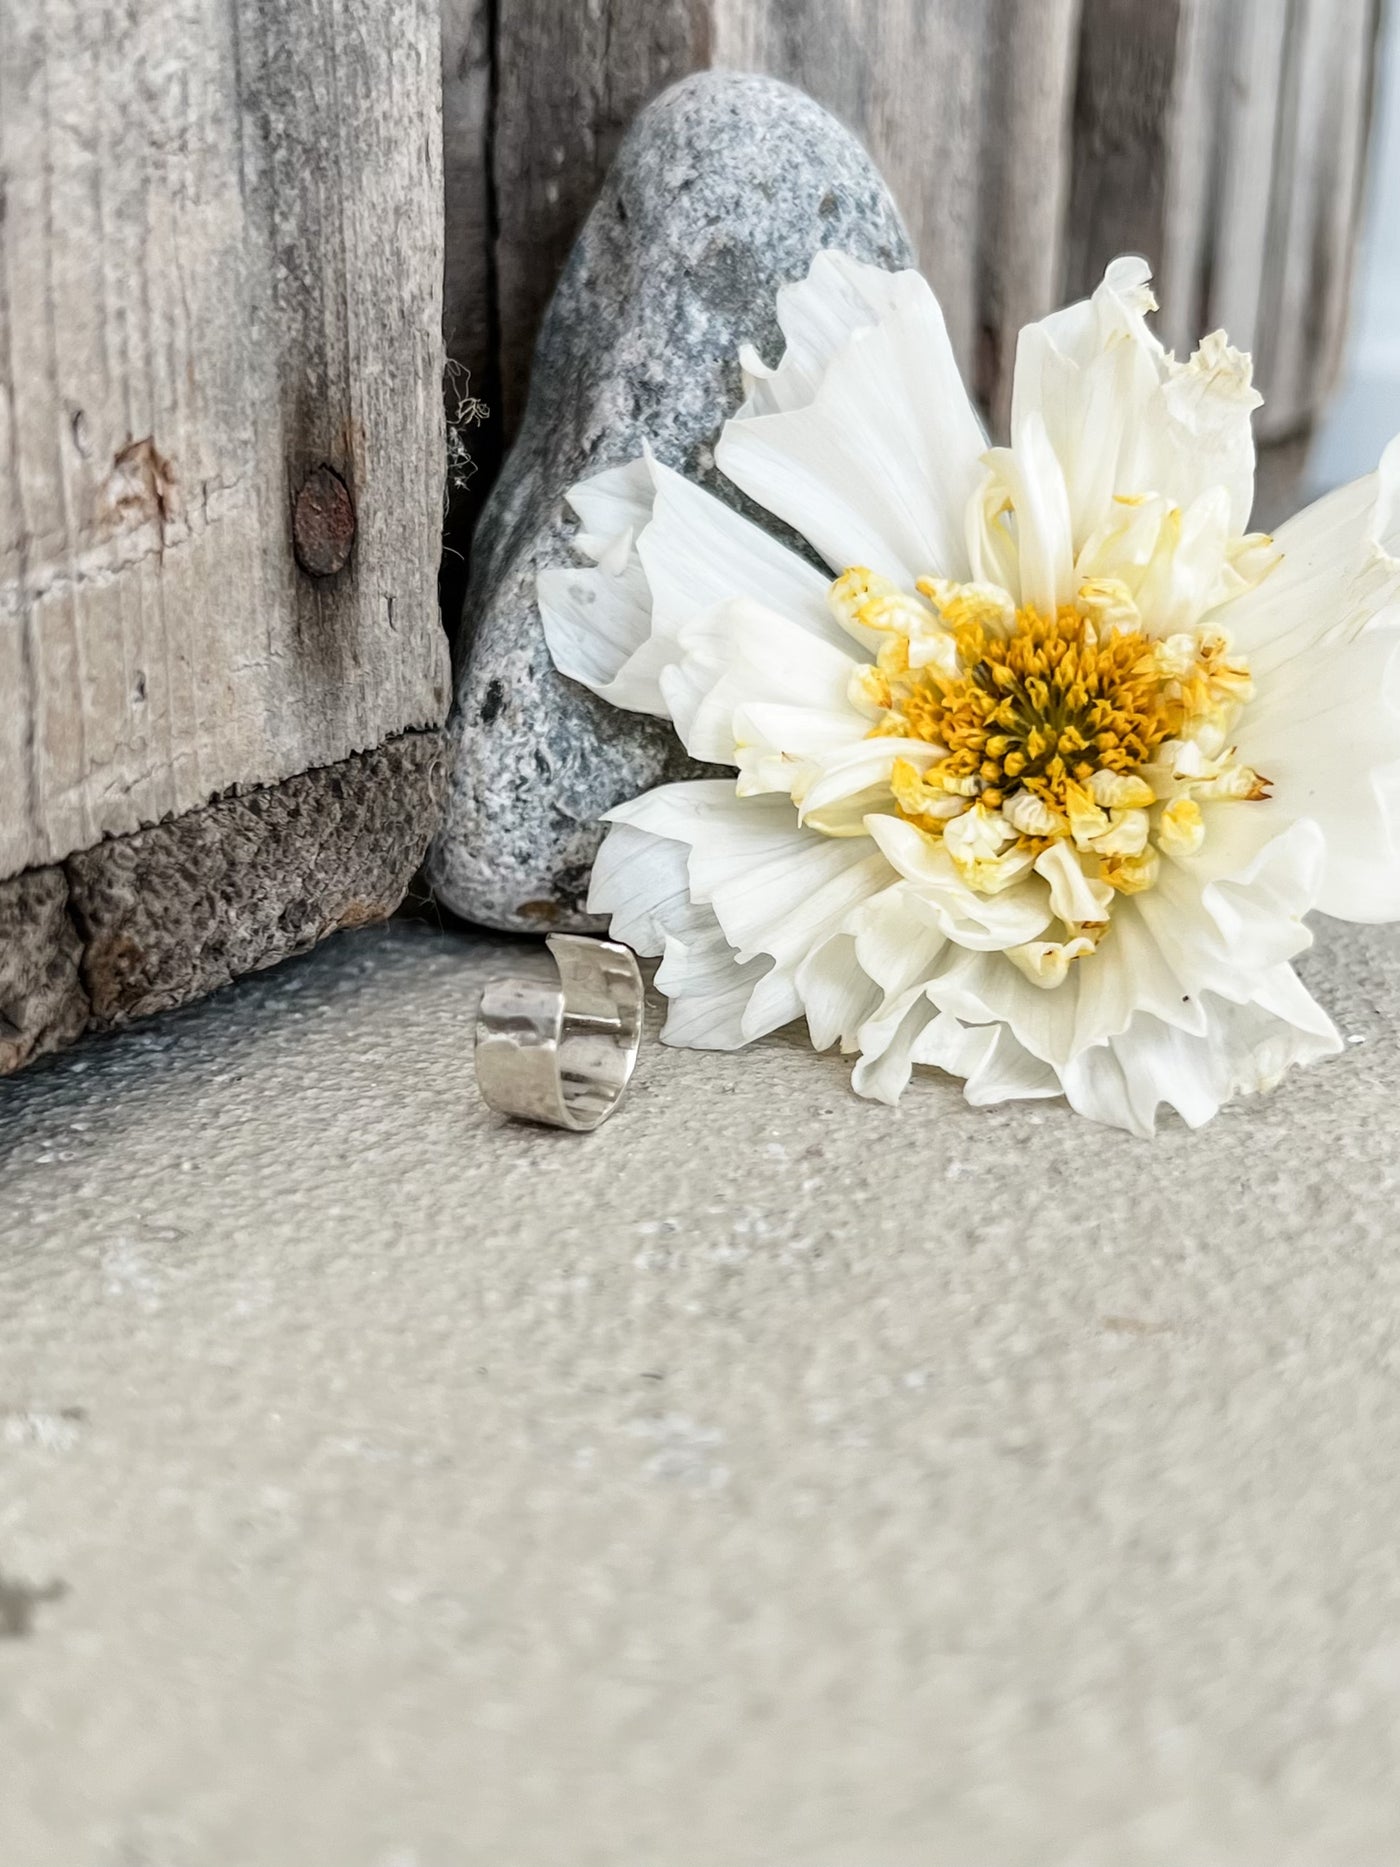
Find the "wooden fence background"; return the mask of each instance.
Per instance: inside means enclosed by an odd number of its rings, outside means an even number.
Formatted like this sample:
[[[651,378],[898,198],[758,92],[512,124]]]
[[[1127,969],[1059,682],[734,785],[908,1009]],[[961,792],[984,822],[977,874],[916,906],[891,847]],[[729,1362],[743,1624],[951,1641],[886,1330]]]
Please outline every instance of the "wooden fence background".
[[[1337,362],[1346,316],[1381,0],[443,0],[444,133],[447,222],[445,341],[492,415],[469,439],[477,469],[448,531],[457,550],[520,414],[534,333],[554,281],[618,142],[638,108],[669,82],[704,65],[759,69],[800,84],[860,133],[884,169],[944,306],[958,355],[995,427],[1005,418],[1015,334],[1022,322],[1090,289],[1114,252],[1143,251],[1157,270],[1164,339],[1181,350],[1219,323],[1254,354],[1275,483],[1260,494],[1264,506],[1282,507]]]

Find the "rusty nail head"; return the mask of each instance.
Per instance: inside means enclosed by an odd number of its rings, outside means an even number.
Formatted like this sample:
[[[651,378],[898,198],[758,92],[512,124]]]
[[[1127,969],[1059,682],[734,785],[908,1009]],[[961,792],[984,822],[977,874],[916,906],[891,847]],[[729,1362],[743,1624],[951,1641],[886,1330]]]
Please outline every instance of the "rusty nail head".
[[[307,477],[296,497],[293,515],[293,535],[296,558],[304,572],[315,577],[326,577],[342,571],[349,559],[356,531],[356,515],[350,492],[341,478],[329,465],[321,464]]]

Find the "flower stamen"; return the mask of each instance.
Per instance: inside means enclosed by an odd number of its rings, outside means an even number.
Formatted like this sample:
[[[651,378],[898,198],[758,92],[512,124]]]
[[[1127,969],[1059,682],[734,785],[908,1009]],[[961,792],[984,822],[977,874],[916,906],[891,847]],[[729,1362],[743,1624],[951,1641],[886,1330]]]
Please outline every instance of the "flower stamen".
[[[923,770],[906,756],[894,762],[889,781],[895,811],[945,847],[961,879],[976,892],[992,895],[1035,875],[1050,883],[1051,912],[1063,923],[1064,937],[1031,942],[1012,956],[1025,975],[1046,988],[1060,985],[1075,962],[1094,951],[1108,920],[1090,921],[1086,903],[1139,893],[1156,885],[1163,859],[1187,860],[1199,850],[1208,830],[1201,803],[1267,797],[1268,782],[1236,759],[1229,735],[1253,688],[1249,667],[1217,629],[1153,636],[1125,586],[1111,579],[1085,579],[1076,601],[1046,615],[992,585],[919,578],[914,595],[859,566],[832,585],[832,606],[842,623],[874,646],[878,662],[858,675],[852,693],[875,720],[869,735],[921,741],[938,753]]]

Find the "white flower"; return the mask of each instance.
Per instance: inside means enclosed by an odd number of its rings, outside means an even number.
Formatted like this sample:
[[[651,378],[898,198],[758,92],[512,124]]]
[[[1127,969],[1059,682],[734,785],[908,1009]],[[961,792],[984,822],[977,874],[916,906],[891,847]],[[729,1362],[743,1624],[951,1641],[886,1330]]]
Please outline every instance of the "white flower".
[[[1017,356],[1010,447],[990,449],[958,378],[940,310],[925,281],[825,253],[777,305],[788,348],[776,370],[744,353],[747,400],[725,427],[716,457],[728,479],[810,543],[835,578],[650,457],[572,489],[589,566],[543,573],[539,601],[558,668],[616,704],[670,719],[692,756],[733,768],[738,777],[665,786],[612,811],[589,902],[638,951],[659,956],[670,1043],[735,1048],[805,1015],[814,1045],[856,1052],[856,1090],[894,1102],[919,1063],[961,1075],[972,1103],[1063,1094],[1084,1115],[1146,1134],[1163,1102],[1197,1126],[1233,1094],[1272,1086],[1290,1065],[1336,1052],[1338,1035],[1289,965],[1310,942],[1308,911],[1372,921],[1400,918],[1400,458],[1394,442],[1376,474],[1324,499],[1269,538],[1245,534],[1254,481],[1249,362],[1215,333],[1185,365],[1164,351],[1144,321],[1154,307],[1144,261],[1118,259],[1093,297],[1022,331]]]

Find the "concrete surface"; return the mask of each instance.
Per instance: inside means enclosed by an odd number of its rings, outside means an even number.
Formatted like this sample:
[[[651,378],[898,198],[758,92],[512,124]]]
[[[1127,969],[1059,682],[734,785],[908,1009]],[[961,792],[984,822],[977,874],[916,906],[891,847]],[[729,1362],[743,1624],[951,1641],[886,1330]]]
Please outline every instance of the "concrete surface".
[[[1400,939],[1385,931],[1327,929],[1308,974],[1353,1041],[1344,1055],[1193,1135],[1173,1126],[1153,1146],[1082,1124],[1052,1103],[975,1113],[939,1078],[895,1113],[850,1098],[843,1065],[781,1038],[742,1058],[646,1050],[630,1105],[590,1139],[504,1127],[473,1099],[468,1042],[480,980],[534,950],[403,925],[352,937],[148,1028],[87,1045],[0,1089],[0,1863],[20,1867],[917,1867],[933,1864],[1400,1863],[1400,1434],[1397,1423]]]

